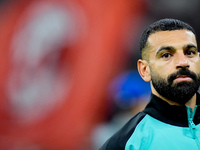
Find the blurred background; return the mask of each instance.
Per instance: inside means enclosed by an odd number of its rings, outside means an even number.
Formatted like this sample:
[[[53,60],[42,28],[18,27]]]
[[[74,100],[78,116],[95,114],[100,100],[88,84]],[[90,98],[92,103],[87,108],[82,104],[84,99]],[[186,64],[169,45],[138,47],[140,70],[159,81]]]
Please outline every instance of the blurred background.
[[[0,0],[0,111],[0,149],[5,150],[96,150],[115,132],[128,120],[144,107],[148,101],[150,93],[150,85],[142,80],[138,74],[136,65],[137,61],[140,57],[138,48],[140,35],[145,28],[151,23],[162,18],[176,18],[189,23],[196,30],[198,43],[199,43],[200,22],[198,17],[200,2],[199,0],[96,0]]]

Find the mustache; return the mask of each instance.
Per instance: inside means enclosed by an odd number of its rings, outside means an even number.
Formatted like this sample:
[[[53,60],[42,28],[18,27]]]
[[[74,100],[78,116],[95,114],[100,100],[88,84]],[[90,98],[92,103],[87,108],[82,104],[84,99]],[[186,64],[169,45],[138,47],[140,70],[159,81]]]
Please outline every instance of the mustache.
[[[167,79],[169,83],[172,83],[174,79],[175,80],[177,77],[178,76],[183,75],[188,76],[194,80],[198,79],[197,78],[197,75],[193,72],[191,71],[187,68],[181,68],[180,70],[175,73],[172,74],[168,76],[168,79]]]

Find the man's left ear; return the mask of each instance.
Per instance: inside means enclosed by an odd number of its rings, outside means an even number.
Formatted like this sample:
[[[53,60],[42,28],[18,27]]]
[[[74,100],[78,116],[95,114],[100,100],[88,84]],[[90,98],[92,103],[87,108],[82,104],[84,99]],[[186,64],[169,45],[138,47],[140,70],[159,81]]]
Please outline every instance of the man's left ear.
[[[147,82],[151,81],[151,77],[149,65],[147,61],[145,60],[143,60],[139,59],[137,64],[138,70],[139,73],[143,80]]]

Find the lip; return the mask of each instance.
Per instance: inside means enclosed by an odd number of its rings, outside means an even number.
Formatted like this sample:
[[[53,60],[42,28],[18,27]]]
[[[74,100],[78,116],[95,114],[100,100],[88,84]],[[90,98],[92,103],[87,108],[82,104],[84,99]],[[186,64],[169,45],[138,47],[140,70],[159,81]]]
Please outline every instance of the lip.
[[[175,81],[191,81],[192,79],[190,76],[186,75],[180,75],[176,77]]]

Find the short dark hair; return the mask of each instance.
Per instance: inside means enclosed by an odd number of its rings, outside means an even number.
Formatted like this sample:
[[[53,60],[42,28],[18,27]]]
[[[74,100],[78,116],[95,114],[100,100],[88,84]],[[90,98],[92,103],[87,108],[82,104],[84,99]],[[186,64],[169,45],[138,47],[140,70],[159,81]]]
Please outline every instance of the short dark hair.
[[[194,30],[189,24],[182,21],[176,19],[166,18],[164,19],[162,19],[157,21],[152,24],[143,32],[141,37],[140,40],[140,54],[142,59],[146,59],[144,57],[145,49],[147,46],[147,41],[150,35],[156,32],[161,31],[166,31],[177,30],[181,30],[185,29],[190,31],[194,33],[195,37],[196,35],[196,34]]]

